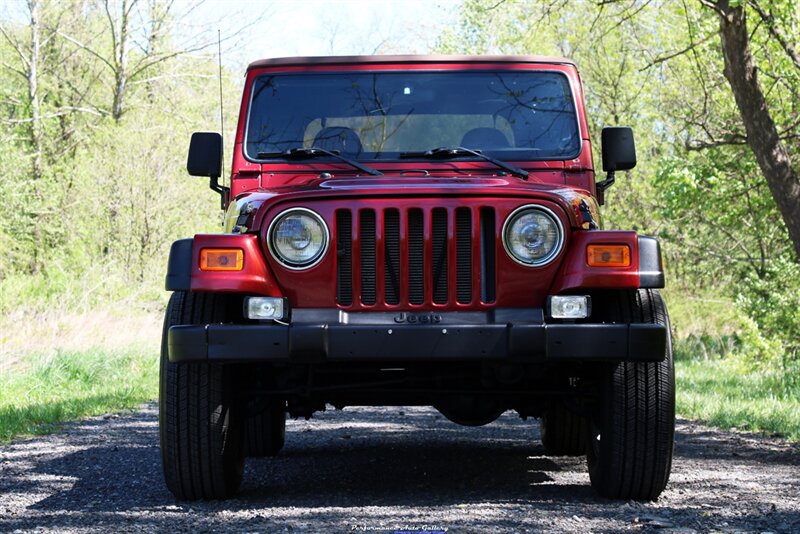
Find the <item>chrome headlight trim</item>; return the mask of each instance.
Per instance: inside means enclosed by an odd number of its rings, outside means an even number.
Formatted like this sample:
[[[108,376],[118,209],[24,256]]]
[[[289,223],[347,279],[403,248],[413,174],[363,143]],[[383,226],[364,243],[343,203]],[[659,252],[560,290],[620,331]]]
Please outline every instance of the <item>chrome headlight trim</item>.
[[[245,204],[241,204],[233,200],[229,205],[224,215],[223,230],[225,234],[233,233],[240,215]]]
[[[300,207],[293,207],[280,212],[271,222],[266,233],[267,247],[272,257],[285,268],[297,271],[306,270],[318,264],[326,256],[330,242],[330,235],[328,227],[324,219],[317,213],[311,209]],[[323,231],[323,244],[318,253],[307,263],[299,264],[282,257],[279,252],[275,249],[274,242],[274,232],[277,224],[283,219],[294,213],[303,214],[315,219]]]
[[[528,204],[519,207],[512,211],[505,219],[501,232],[501,239],[505,250],[507,254],[512,260],[521,265],[528,267],[542,267],[552,262],[560,253],[563,249],[565,240],[565,233],[563,225],[560,218],[550,209],[544,206],[535,204]],[[507,242],[506,235],[509,226],[521,213],[529,210],[541,212],[555,224],[558,236],[557,241],[551,252],[541,259],[534,262],[525,262],[515,255]]]

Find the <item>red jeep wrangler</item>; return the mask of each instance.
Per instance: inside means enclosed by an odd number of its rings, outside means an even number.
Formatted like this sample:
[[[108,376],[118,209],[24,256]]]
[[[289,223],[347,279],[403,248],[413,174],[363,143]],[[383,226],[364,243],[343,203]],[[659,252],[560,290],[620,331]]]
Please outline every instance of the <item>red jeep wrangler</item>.
[[[617,171],[631,169],[637,160],[630,128],[605,128],[602,133],[603,181],[596,180],[580,78],[575,65],[567,59],[542,57],[378,56],[268,59],[249,65],[233,153],[230,188],[221,186],[222,138],[217,133],[194,133],[189,150],[188,174],[208,177],[226,209],[224,232],[175,241],[171,250],[165,288],[173,292],[164,324],[160,392],[160,437],[166,485],[178,499],[213,499],[231,497],[241,484],[244,456],[273,456],[283,447],[286,415],[308,418],[327,406],[431,405],[460,425],[485,425],[507,410],[541,420],[542,444],[549,455],[587,455],[591,485],[604,497],[652,500],[664,489],[670,473],[674,430],[674,375],[667,308],[657,290],[665,283],[658,242],[630,231],[603,231],[598,208]]]

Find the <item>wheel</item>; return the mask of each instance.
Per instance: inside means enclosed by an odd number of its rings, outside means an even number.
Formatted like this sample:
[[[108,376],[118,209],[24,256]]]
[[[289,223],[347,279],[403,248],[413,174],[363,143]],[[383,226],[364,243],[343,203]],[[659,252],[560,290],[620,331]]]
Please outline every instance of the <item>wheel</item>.
[[[587,441],[586,436],[588,429],[586,419],[569,410],[560,402],[555,402],[543,415],[540,422],[541,441],[548,456],[580,456],[586,454]]]
[[[671,469],[675,422],[675,384],[671,337],[668,332],[665,360],[661,362],[622,362],[606,368],[600,377],[601,410],[591,421],[587,459],[591,484],[601,496],[618,499],[655,500],[666,487]],[[608,322],[651,323],[669,325],[667,310],[661,295],[656,290],[637,290],[610,294],[593,302],[593,306]]]
[[[159,424],[162,464],[166,485],[178,500],[225,499],[235,494],[241,482],[243,469],[243,409],[237,404],[234,394],[237,389],[235,370],[228,366],[204,363],[189,363],[175,364],[168,362],[167,335],[169,326],[179,324],[204,324],[224,321],[228,316],[228,303],[221,294],[176,292],[171,297],[165,317],[161,353],[159,409]]]
[[[245,455],[251,457],[276,456],[283,447],[285,439],[286,414],[284,401],[271,399],[253,405],[246,418],[244,435],[245,439]]]

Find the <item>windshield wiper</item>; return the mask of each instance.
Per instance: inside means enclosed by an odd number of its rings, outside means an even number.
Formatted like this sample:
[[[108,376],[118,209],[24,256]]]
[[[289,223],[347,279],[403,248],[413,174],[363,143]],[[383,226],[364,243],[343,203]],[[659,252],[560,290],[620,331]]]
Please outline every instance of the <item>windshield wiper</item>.
[[[294,148],[279,152],[259,152],[256,156],[260,159],[277,159],[279,158],[291,160],[306,160],[326,156],[338,159],[363,172],[373,176],[382,176],[383,173],[375,169],[363,165],[349,158],[340,155],[338,151],[330,151],[325,149],[313,147],[307,148]]]
[[[521,178],[527,181],[529,175],[527,171],[491,157],[484,154],[479,151],[460,147],[452,148],[440,147],[429,150],[417,152],[405,152],[400,154],[400,157],[409,159],[413,158],[430,159],[449,159],[466,156],[473,156],[489,162],[507,171],[512,174]]]

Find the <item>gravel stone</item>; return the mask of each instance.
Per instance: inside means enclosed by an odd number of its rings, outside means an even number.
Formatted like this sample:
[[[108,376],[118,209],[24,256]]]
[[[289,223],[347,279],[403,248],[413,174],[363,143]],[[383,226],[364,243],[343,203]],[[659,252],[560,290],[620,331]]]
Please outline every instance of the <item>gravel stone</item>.
[[[161,472],[156,406],[150,403],[137,412],[93,418],[68,424],[57,434],[19,440],[0,447],[0,532],[342,532],[446,531],[451,532],[619,532],[691,534],[711,532],[800,533],[800,446],[739,431],[731,432],[679,420],[672,475],[666,490],[655,503],[613,501],[597,497],[591,489],[584,458],[544,457],[536,421],[522,421],[510,412],[486,427],[470,428],[455,426],[430,408],[349,408],[323,412],[311,420],[288,420],[285,448],[276,459],[248,459],[242,488],[235,500],[177,503],[164,485]]]

